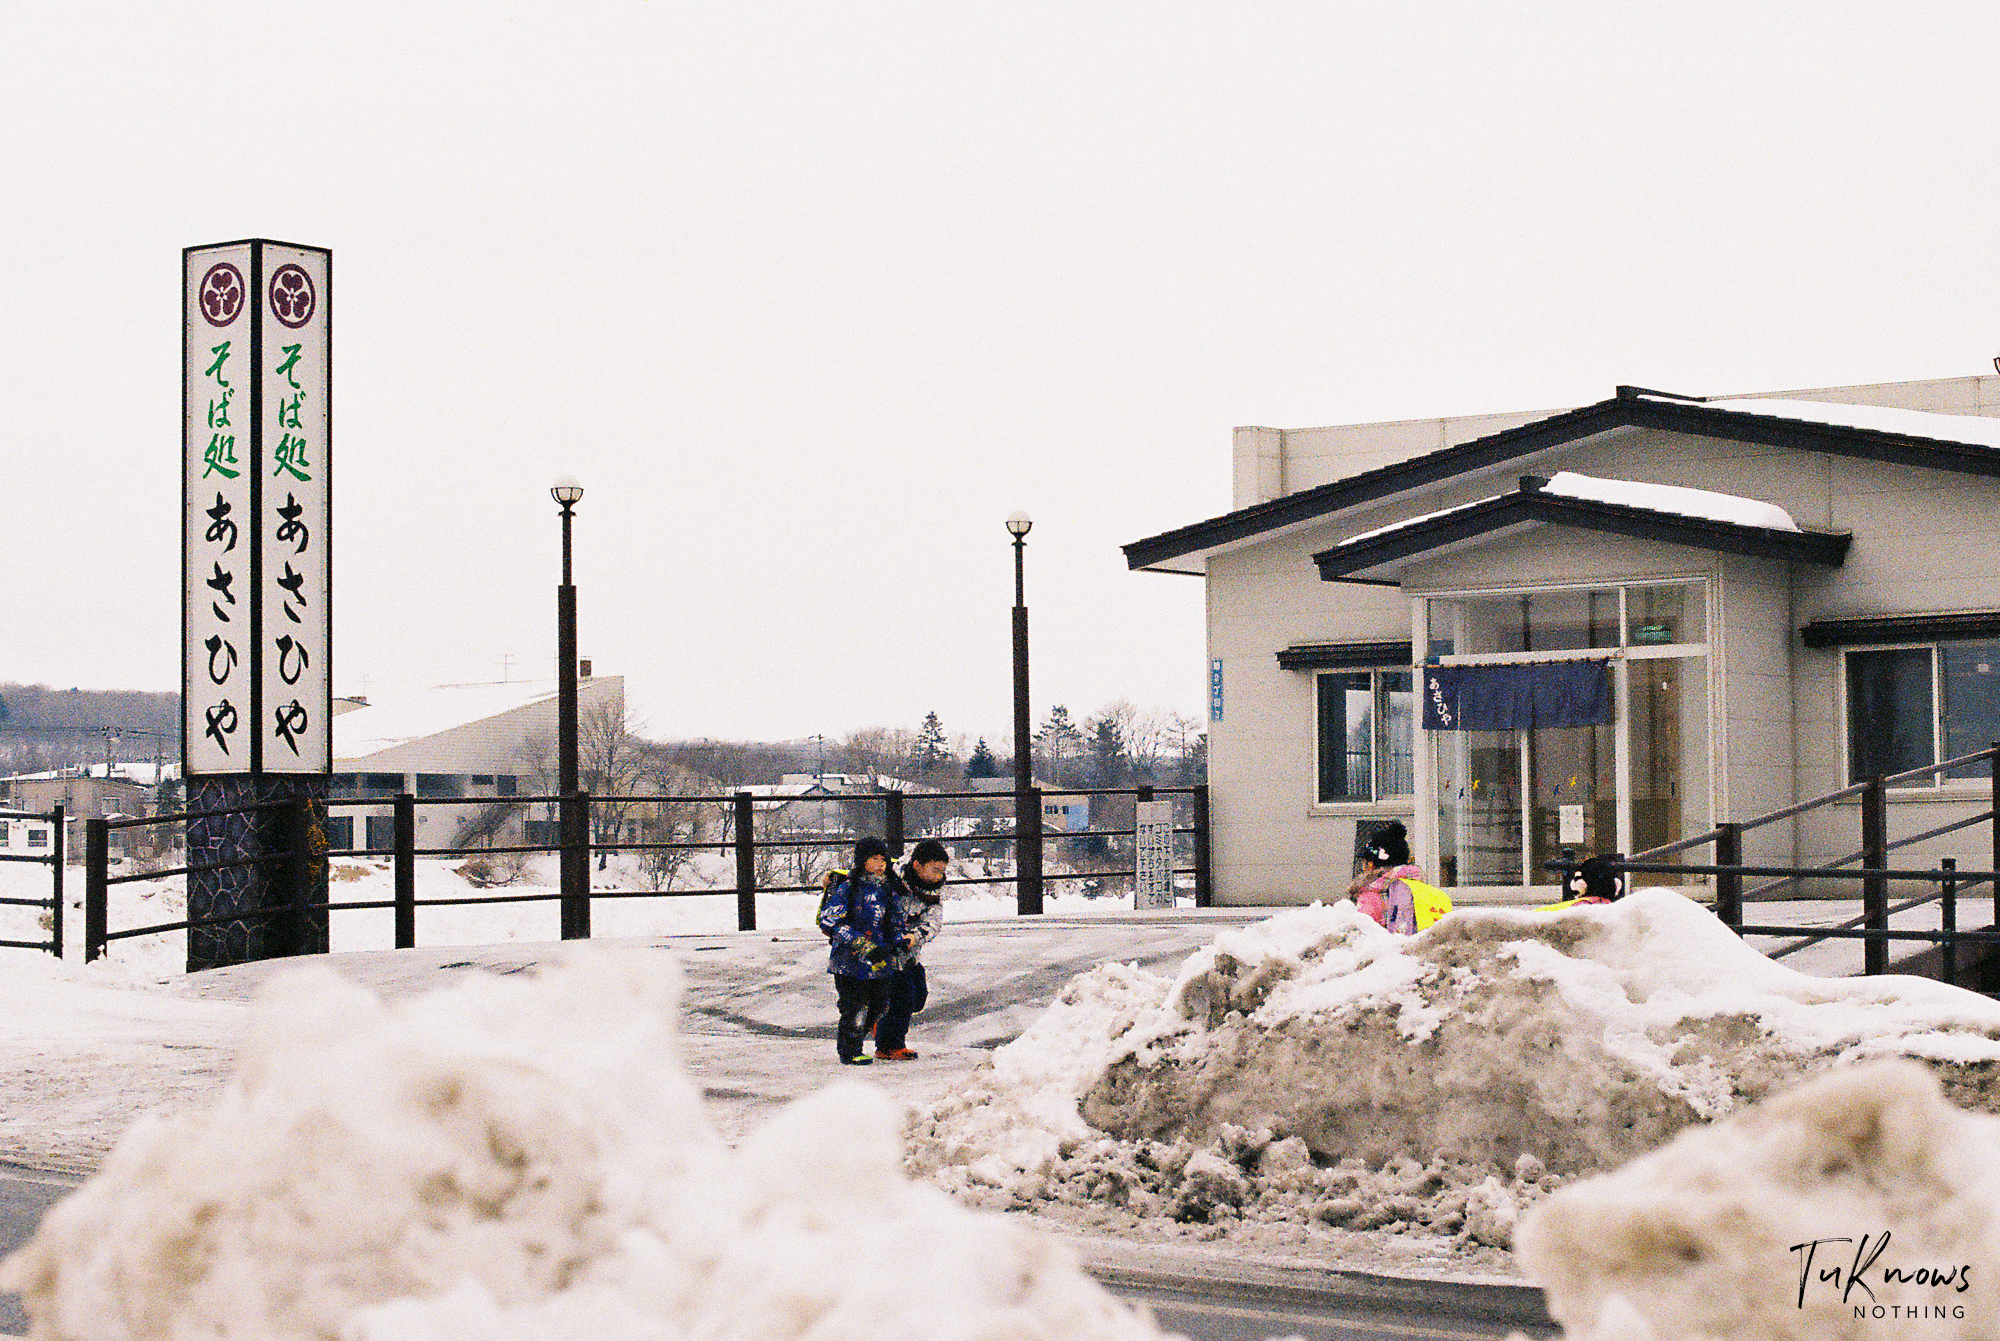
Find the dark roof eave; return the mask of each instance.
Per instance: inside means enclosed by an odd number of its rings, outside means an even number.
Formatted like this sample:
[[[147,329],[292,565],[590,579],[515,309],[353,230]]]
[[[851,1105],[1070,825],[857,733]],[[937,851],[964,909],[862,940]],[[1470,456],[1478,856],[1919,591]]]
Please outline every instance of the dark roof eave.
[[[1447,545],[1479,538],[1504,528],[1530,522],[1559,525],[1785,562],[1807,562],[1829,567],[1840,567],[1851,544],[1851,535],[1755,527],[1525,489],[1361,541],[1333,547],[1312,556],[1323,580],[1351,580],[1350,575],[1435,551]]]
[[[1130,568],[1139,569],[1438,483],[1622,427],[1658,428],[1745,443],[1889,462],[2000,479],[2000,450],[1865,428],[1774,417],[1692,403],[1636,398],[1614,398],[1190,525],[1122,546]]]

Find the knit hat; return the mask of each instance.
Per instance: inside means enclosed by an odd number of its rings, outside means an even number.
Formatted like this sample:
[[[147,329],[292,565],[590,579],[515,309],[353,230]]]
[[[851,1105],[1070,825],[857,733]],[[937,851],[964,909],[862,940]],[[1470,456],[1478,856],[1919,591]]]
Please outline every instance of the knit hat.
[[[1380,866],[1400,866],[1410,863],[1410,852],[1406,827],[1399,821],[1391,821],[1370,834],[1357,855]]]
[[[942,844],[934,840],[926,839],[917,843],[912,850],[910,859],[913,864],[924,864],[932,862],[949,860],[949,854]]]
[[[865,836],[856,841],[853,864],[850,869],[858,875],[865,873],[867,860],[872,857],[882,857],[886,862],[890,855],[888,847],[882,839],[872,836]]]

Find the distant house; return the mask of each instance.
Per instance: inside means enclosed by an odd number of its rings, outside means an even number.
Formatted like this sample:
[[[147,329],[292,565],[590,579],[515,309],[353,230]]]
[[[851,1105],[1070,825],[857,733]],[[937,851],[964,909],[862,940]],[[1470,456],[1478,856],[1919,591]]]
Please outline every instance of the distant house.
[[[0,809],[0,853],[10,856],[47,858],[52,854],[54,841],[54,827],[50,820],[42,815],[14,809]]]
[[[393,846],[393,797],[408,792],[420,802],[480,798],[488,805],[421,806],[417,813],[419,847],[454,848],[489,842],[500,845],[550,841],[553,815],[530,813],[531,806],[511,798],[552,793],[556,787],[557,687],[551,682],[518,681],[441,686],[394,701],[343,700],[333,720],[333,771],[329,783],[329,801],[369,801],[369,805],[333,805],[329,818],[329,846],[336,851],[386,851]],[[623,729],[624,707],[623,677],[591,677],[579,681],[579,721],[586,724],[609,719]]]
[[[82,822],[89,819],[141,817],[154,812],[152,802],[155,789],[154,765],[150,763],[109,766],[101,764],[82,770],[66,769],[0,778],[0,795],[13,810],[47,815],[59,804],[65,811],[65,856],[72,862],[82,861]],[[113,851],[124,851],[127,845],[122,832],[113,836]]]
[[[1200,575],[1206,589],[1212,839],[1218,903],[1294,903],[1339,894],[1352,873],[1358,838],[1392,817],[1407,823],[1417,863],[1472,898],[1546,900],[1563,850],[1636,852],[1758,816],[1876,775],[1892,775],[1984,749],[2000,731],[2000,382],[1988,376],[1703,399],[1622,386],[1612,398],[1569,410],[1284,430],[1236,429],[1234,511],[1125,545],[1133,570]],[[1988,770],[1978,765],[1905,781],[1889,793],[1893,828],[1938,833],[1986,808]],[[1757,830],[1751,860],[1820,865],[1858,846],[1850,805]],[[1961,836],[1911,850],[1910,867],[1947,854],[1984,866]]]

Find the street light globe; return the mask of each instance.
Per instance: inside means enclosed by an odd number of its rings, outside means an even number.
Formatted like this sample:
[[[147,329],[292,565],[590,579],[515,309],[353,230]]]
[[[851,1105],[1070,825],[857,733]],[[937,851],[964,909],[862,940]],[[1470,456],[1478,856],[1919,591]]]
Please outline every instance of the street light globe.
[[[565,475],[556,479],[550,489],[551,496],[558,502],[565,505],[575,504],[582,496],[585,489],[573,476]]]
[[[1013,535],[1017,537],[1025,536],[1031,528],[1032,521],[1026,512],[1018,511],[1010,515],[1006,521],[1006,528]]]

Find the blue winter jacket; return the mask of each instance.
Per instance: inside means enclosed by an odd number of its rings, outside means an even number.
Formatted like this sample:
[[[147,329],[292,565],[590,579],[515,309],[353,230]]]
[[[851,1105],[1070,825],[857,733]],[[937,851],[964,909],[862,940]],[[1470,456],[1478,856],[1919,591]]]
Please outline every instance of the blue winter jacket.
[[[852,878],[839,882],[825,901],[819,917],[820,929],[832,939],[828,972],[863,979],[888,978],[894,970],[886,964],[880,970],[870,966],[852,947],[857,937],[865,937],[882,950],[884,961],[892,960],[906,929],[897,900],[882,881],[863,877],[858,883]]]

